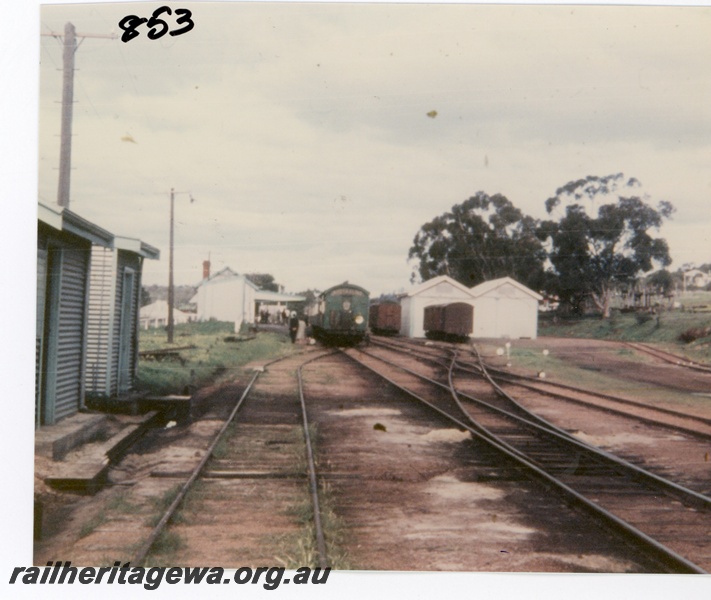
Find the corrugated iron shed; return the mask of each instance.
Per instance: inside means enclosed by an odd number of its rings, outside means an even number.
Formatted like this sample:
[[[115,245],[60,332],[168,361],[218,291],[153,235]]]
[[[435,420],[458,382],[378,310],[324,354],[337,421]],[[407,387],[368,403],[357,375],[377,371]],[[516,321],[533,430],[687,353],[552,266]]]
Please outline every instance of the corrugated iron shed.
[[[65,208],[47,206],[40,203],[38,207],[36,367],[36,425],[51,424],[78,411],[84,404],[84,373],[86,357],[86,336],[90,256],[92,244],[107,247],[114,241],[112,234]]]
[[[111,247],[94,246],[92,250],[87,339],[86,391],[88,395],[101,398],[115,398],[129,393],[132,389],[137,375],[140,295],[143,259],[158,259],[160,254],[157,249],[136,239],[116,236]]]
[[[95,393],[94,384],[101,394],[111,395],[130,388],[137,364],[138,308],[143,258],[159,258],[158,249],[136,239],[117,237],[66,208],[38,203],[37,291],[36,352],[36,425],[50,425],[84,408],[86,392]]]

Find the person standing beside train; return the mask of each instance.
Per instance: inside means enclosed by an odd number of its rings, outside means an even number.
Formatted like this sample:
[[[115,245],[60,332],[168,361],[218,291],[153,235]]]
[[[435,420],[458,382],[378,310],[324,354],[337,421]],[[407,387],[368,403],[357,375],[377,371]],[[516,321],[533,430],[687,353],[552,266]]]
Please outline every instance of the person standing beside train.
[[[295,311],[291,313],[291,316],[289,322],[289,333],[292,343],[295,343],[299,327],[299,320]]]
[[[304,319],[299,319],[298,323],[298,327],[297,331],[296,338],[297,343],[304,343],[306,339],[306,323]]]

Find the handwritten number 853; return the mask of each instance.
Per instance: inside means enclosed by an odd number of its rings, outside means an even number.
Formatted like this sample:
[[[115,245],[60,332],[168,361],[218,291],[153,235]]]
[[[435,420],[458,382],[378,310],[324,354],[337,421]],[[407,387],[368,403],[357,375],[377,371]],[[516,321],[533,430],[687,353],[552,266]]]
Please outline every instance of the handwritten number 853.
[[[135,15],[129,15],[125,17],[119,22],[119,26],[124,32],[121,38],[122,42],[128,42],[141,34],[135,29],[144,23],[146,23],[149,30],[147,33],[148,38],[152,40],[158,39],[167,33],[174,36],[186,33],[194,28],[194,23],[191,18],[192,14],[190,10],[181,8],[175,10],[175,15],[177,16],[176,25],[184,25],[182,28],[170,31],[168,23],[159,17],[166,12],[169,16],[174,12],[167,6],[162,6],[154,11],[150,19],[146,18],[142,18]]]

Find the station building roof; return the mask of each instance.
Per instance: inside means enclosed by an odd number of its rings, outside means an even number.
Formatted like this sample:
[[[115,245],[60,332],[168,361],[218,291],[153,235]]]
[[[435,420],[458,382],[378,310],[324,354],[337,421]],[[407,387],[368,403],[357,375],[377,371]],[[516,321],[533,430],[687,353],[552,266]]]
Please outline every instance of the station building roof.
[[[301,296],[265,290],[257,290],[255,293],[255,300],[259,302],[299,302],[307,300],[304,296]]]

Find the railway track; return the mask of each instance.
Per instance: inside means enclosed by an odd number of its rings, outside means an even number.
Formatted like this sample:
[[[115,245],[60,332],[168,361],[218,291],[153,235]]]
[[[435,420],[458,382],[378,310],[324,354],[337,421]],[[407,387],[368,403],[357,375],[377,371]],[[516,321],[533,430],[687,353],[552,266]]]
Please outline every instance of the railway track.
[[[230,494],[229,482],[251,480],[279,480],[283,486],[301,486],[307,478],[312,508],[308,511],[312,515],[318,566],[324,568],[328,566],[327,547],[322,526],[317,476],[301,375],[301,367],[330,354],[319,351],[316,355],[306,358],[300,355],[271,362],[255,370],[251,379],[200,461],[189,473],[154,473],[154,476],[181,479],[179,490],[131,561],[132,565],[140,566],[148,560],[155,543],[167,528],[195,484],[200,480],[205,485],[221,485],[220,495],[226,497]],[[254,398],[259,375],[281,361],[290,363],[287,368],[296,370],[297,393],[290,404],[268,402],[263,398]],[[305,471],[294,470],[288,455],[296,444],[290,435],[297,426],[301,428],[305,450]],[[215,456],[220,445],[227,448]],[[235,445],[231,438],[240,438]],[[210,519],[221,517],[213,514]]]
[[[530,390],[554,398],[596,409],[603,412],[632,418],[638,421],[695,436],[707,440],[711,439],[711,419],[706,418],[613,395],[596,392],[556,382],[547,381],[532,377],[515,374],[486,365],[486,372],[498,385],[502,393]],[[457,361],[457,366],[460,370],[479,376],[483,375],[482,363],[474,364],[464,361]]]
[[[682,356],[665,351],[647,344],[634,342],[618,342],[629,348],[656,358],[670,364],[690,369],[699,372],[711,374],[711,365],[696,362]],[[395,346],[412,351],[417,351],[423,354],[433,354],[446,348],[451,348],[453,345],[442,342],[421,342],[403,341],[396,338],[389,338],[382,337],[371,339],[376,344]]]
[[[711,419],[610,394],[606,394],[573,386],[529,376],[521,375],[485,364],[486,371],[499,386],[503,395],[509,391],[513,394],[528,390],[564,401],[574,403],[609,414],[613,414],[631,418],[637,421],[665,428],[707,440],[711,439]],[[451,347],[443,346],[426,346],[387,342],[376,340],[374,344],[384,347],[396,347],[425,360],[436,360],[443,366],[447,359],[443,353],[451,353]],[[458,358],[455,365],[458,370],[478,377],[483,376],[483,361],[474,348],[476,361]]]
[[[711,366],[692,361],[687,358],[653,347],[647,344],[642,343],[626,342],[626,346],[635,350],[654,357],[667,363],[676,365],[693,370],[706,373],[711,374]]]
[[[319,443],[319,473],[329,492],[329,505],[342,533],[340,547],[347,555],[347,564],[359,569],[530,572],[657,572],[660,568],[626,546],[596,522],[581,515],[537,480],[522,478],[518,465],[502,458],[498,451],[444,417],[433,416],[432,411],[340,353],[306,370],[306,385],[311,413],[318,423]]]
[[[372,352],[367,352],[368,367],[383,375],[383,367],[374,367],[375,362],[385,365],[389,381],[402,385],[416,397],[494,447],[511,459],[515,460],[533,477],[541,478],[578,505],[605,522],[658,561],[660,568],[675,572],[704,572],[711,567],[711,498],[670,482],[562,433],[555,428],[527,418],[521,414],[491,386],[485,399],[455,391],[452,359],[448,374],[449,384],[421,377],[418,373]],[[450,399],[443,397],[443,392],[449,395]]]

